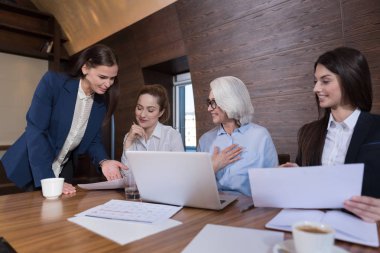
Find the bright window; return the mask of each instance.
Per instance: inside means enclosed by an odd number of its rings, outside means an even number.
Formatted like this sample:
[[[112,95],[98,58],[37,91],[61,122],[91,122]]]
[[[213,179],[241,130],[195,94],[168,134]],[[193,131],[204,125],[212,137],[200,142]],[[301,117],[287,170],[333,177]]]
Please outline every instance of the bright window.
[[[184,140],[185,151],[196,151],[196,124],[194,104],[194,99],[192,86],[190,73],[185,73],[174,76],[173,80],[174,88],[173,94],[174,98],[173,109],[173,120],[174,126],[181,134],[183,142]]]

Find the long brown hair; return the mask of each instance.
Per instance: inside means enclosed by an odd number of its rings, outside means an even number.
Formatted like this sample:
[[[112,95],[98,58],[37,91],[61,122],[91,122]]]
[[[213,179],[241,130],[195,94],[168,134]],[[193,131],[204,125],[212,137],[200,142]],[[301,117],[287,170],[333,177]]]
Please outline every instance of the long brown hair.
[[[101,65],[110,67],[116,65],[118,66],[118,59],[116,55],[111,48],[105,45],[99,44],[90,47],[81,52],[77,57],[75,62],[72,68],[69,73],[72,77],[84,79],[84,75],[81,69],[83,65],[87,65],[90,69]],[[108,89],[104,95],[103,94],[107,107],[107,112],[104,120],[103,125],[107,124],[111,118],[116,108],[118,102],[119,94],[119,86],[118,79],[116,76],[113,85]]]
[[[373,99],[371,76],[367,61],[364,55],[359,51],[355,49],[346,47],[340,47],[322,54],[314,64],[314,73],[318,64],[322,65],[341,78],[339,83],[342,94],[342,99],[346,102],[351,104],[354,108],[358,108],[362,111],[370,112],[372,105],[372,97]],[[305,125],[298,131],[298,153],[296,161],[299,165],[303,166],[320,165],[323,151],[324,144],[327,132],[327,126],[331,109],[327,108],[323,109],[319,105],[318,97],[316,95],[316,101],[318,109],[318,120]]]

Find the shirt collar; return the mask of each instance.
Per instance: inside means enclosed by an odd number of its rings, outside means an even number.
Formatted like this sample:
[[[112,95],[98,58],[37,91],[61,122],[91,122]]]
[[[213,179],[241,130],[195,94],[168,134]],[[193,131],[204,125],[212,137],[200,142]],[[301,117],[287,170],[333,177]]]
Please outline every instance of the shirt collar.
[[[162,124],[159,122],[158,122],[151,136],[154,136],[158,138],[159,139],[161,138],[161,134]]]
[[[84,91],[81,84],[82,82],[82,81],[81,79],[79,83],[78,96],[80,100],[91,98],[94,96],[94,93],[91,93],[91,95],[87,96]]]
[[[244,125],[243,125],[238,128],[237,128],[232,132],[236,132],[243,133],[249,128],[249,123]],[[224,129],[222,125],[223,124],[220,124],[217,134],[218,136],[223,134],[227,134],[227,133]]]
[[[345,126],[350,130],[353,130],[356,124],[358,119],[361,112],[360,109],[356,108],[351,114],[351,115],[346,118],[343,122],[339,123],[334,120],[332,113],[330,113],[328,125],[327,130],[331,129],[331,127],[337,125],[337,124],[341,124]]]

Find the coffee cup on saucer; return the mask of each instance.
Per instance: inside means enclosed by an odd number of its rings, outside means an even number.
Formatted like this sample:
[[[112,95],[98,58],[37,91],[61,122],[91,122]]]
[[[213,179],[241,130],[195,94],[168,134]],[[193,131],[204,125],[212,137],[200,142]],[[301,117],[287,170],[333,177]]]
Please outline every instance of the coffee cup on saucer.
[[[335,232],[333,228],[329,225],[317,222],[304,221],[293,224],[292,228],[292,232],[294,241],[294,245],[297,253],[332,253],[334,244]]]

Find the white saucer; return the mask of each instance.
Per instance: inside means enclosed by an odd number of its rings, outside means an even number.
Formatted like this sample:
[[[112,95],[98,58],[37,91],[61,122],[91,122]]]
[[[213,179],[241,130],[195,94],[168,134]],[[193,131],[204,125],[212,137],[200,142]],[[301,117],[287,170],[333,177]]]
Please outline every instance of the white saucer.
[[[273,253],[296,253],[295,251],[294,244],[293,240],[286,240],[282,242],[276,244],[273,249]],[[337,246],[333,246],[333,249],[331,253],[349,253],[346,250]]]

